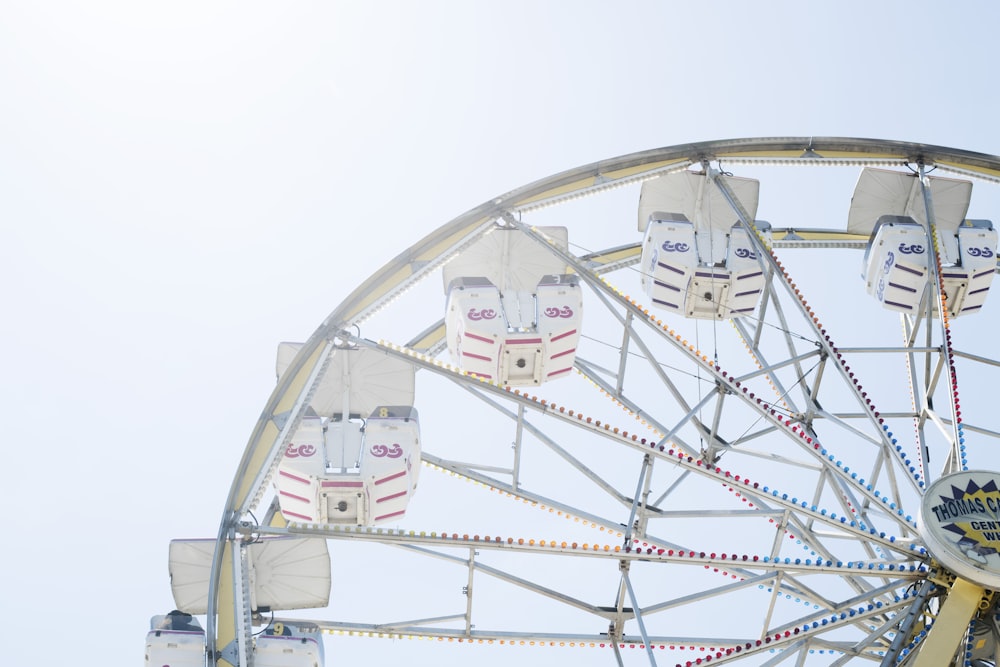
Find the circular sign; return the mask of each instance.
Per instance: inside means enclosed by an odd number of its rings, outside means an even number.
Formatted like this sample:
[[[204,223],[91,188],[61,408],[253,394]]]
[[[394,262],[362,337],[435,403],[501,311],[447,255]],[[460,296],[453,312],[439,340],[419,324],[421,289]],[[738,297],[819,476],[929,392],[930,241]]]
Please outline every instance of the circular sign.
[[[922,500],[918,522],[919,531],[931,555],[959,576],[984,587],[993,588],[1000,587],[1000,473],[988,471],[964,471],[942,477],[929,486]]]

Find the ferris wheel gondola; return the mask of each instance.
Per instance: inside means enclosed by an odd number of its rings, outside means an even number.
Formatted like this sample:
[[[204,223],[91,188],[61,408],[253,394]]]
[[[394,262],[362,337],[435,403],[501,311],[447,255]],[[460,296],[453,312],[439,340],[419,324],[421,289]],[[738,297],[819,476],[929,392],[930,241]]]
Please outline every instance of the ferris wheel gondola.
[[[536,662],[534,647],[569,651],[584,664],[801,664],[962,665],[995,663],[997,606],[994,591],[1000,499],[999,429],[987,395],[997,379],[987,298],[996,266],[996,232],[987,220],[999,207],[1000,157],[904,142],[812,137],[707,142],[647,151],[572,169],[491,200],[432,232],[359,285],[306,342],[282,353],[278,381],[239,465],[210,557],[204,550],[190,582],[204,589],[205,645],[211,662],[251,666],[262,652],[254,628],[266,620],[244,584],[255,543],[264,538],[330,545],[332,593],[324,610],[278,622],[325,631],[331,655],[362,635],[475,646],[487,660]],[[395,447],[409,463],[404,512],[378,513],[376,482],[397,469],[368,474],[364,454]],[[345,387],[404,387],[402,398],[375,394],[362,406]],[[324,484],[370,483],[350,498],[322,492]],[[399,371],[399,383],[364,363],[349,371],[362,356]],[[381,419],[400,420],[388,440],[378,434]],[[298,493],[282,481],[291,475],[313,491]],[[427,468],[415,494],[417,456]],[[254,525],[246,516],[263,508],[268,519]],[[804,187],[805,173],[830,187]],[[303,463],[303,449],[323,456]],[[465,652],[438,661],[465,662]]]

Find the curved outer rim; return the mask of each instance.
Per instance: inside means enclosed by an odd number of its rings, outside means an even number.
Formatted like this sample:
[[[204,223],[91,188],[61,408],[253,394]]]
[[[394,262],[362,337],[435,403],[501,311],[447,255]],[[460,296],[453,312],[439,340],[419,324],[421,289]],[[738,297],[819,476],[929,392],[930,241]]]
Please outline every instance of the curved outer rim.
[[[842,160],[896,160],[933,166],[937,164],[960,168],[987,178],[1000,179],[1000,156],[920,143],[864,138],[814,137],[776,137],[772,138],[747,138],[697,142],[636,152],[567,170],[516,189],[483,203],[446,223],[388,262],[353,291],[319,326],[303,346],[270,396],[252,433],[235,474],[221,519],[212,566],[208,606],[207,631],[209,655],[214,655],[217,640],[227,644],[233,637],[216,637],[216,621],[221,573],[226,546],[234,537],[235,528],[258,489],[251,488],[274,456],[278,441],[267,442],[264,436],[269,427],[273,430],[274,418],[284,397],[300,378],[303,367],[328,340],[360,319],[367,307],[391,292],[411,275],[407,271],[413,262],[439,249],[450,239],[457,239],[509,212],[552,197],[568,197],[608,182],[640,178],[643,174],[675,166],[725,159],[778,159],[792,163],[800,159],[805,164],[823,164],[823,158]]]

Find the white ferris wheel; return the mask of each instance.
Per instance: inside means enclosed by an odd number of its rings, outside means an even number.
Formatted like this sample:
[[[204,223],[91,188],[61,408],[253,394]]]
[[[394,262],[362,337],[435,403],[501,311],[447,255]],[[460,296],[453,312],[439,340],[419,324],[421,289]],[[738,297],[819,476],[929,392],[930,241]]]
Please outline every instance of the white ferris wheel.
[[[713,141],[644,151],[566,171],[494,198],[431,232],[356,287],[305,342],[279,345],[276,383],[237,468],[216,539],[172,541],[169,573],[177,611],[154,618],[146,647],[147,665],[335,665],[362,641],[371,660],[384,665],[399,646],[443,664],[571,661],[588,665],[995,665],[1000,647],[1000,416],[996,406],[995,297],[987,298],[996,266],[1000,158],[962,150],[884,140],[806,137]]]

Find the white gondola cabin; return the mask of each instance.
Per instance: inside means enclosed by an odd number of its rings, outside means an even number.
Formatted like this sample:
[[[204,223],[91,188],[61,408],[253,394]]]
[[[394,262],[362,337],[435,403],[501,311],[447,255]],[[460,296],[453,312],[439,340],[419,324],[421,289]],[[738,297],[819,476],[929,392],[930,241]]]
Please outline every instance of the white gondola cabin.
[[[644,233],[641,262],[643,288],[655,306],[691,318],[719,320],[747,316],[755,310],[765,285],[765,275],[750,234],[758,233],[768,238],[771,226],[765,221],[755,221],[755,230],[747,229],[733,208],[704,173],[686,171],[666,175],[644,183],[640,197],[639,230]],[[752,179],[723,177],[751,218],[756,211],[759,183]]]
[[[568,267],[554,254],[533,240],[513,230],[497,229],[484,237],[445,267],[447,343],[452,358],[464,371],[506,386],[532,386],[568,375],[573,367],[582,324],[582,294],[578,276],[567,273]],[[559,247],[566,247],[566,228],[540,228]]]
[[[168,614],[153,616],[150,622],[150,630],[146,637],[145,656],[146,667],[205,667],[206,635],[199,622],[191,614],[175,610]]]
[[[264,630],[255,640],[254,667],[324,667],[323,643],[318,628],[277,622]]]
[[[302,419],[286,449],[279,465],[276,484],[281,511],[288,521],[304,523],[371,525],[398,519],[404,514],[417,485],[420,463],[420,442],[418,413],[413,406],[413,366],[374,350],[344,348],[336,351],[313,396],[310,413]],[[298,346],[284,344],[279,349],[278,373],[280,378]]]
[[[936,316],[938,309],[937,285],[931,283],[931,266],[939,259],[941,284],[950,318],[977,312],[983,307],[996,269],[997,232],[989,220],[965,220],[971,196],[972,183],[955,179],[927,178],[934,209],[934,237],[929,232],[925,200],[919,179],[913,174],[868,168],[862,171],[852,201],[847,231],[871,234],[861,269],[867,292],[889,310],[916,315],[930,307]],[[936,261],[933,250],[936,243],[939,252]]]

